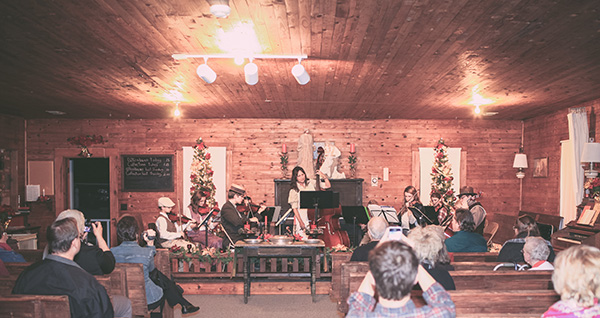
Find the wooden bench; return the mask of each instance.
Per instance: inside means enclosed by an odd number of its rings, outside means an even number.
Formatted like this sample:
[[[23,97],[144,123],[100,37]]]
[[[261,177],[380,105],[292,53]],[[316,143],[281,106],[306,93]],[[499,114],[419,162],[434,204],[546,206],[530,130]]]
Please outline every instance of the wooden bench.
[[[149,317],[150,315],[147,306],[143,268],[143,264],[131,263],[117,263],[114,270],[109,274],[95,276],[99,283],[103,285],[110,296],[119,295],[127,297],[131,301],[132,307],[132,313],[134,317]]]
[[[497,262],[498,253],[486,252],[475,252],[471,253],[462,252],[458,253],[449,253],[451,259],[451,263],[458,262]]]
[[[501,272],[468,270],[463,271],[449,271],[452,277],[458,291],[470,291],[475,294],[487,293],[489,290],[500,291],[535,290],[539,291],[552,289],[551,279],[552,271],[537,271],[527,272],[507,271]],[[369,269],[368,262],[348,262],[341,265],[342,273],[340,292],[338,303],[338,310],[342,312],[347,312],[347,307],[346,300],[352,292],[356,291]]]
[[[31,262],[32,263],[42,260],[43,254],[43,249],[33,249],[35,250],[19,249],[21,250],[16,250],[15,252],[20,254],[24,257],[27,262]]]
[[[70,309],[68,296],[29,295],[13,295],[9,296],[0,296],[0,317],[29,318],[64,318]]]
[[[3,263],[10,274],[10,275],[14,275],[18,276],[22,271],[34,263],[30,262],[6,262],[8,263]]]

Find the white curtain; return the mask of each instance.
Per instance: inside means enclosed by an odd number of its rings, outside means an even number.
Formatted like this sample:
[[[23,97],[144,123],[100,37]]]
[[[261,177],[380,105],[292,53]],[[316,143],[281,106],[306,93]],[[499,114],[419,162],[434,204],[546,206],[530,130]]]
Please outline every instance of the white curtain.
[[[569,129],[569,141],[572,143],[570,147],[570,158],[564,160],[569,163],[569,167],[565,166],[565,174],[562,176],[562,170],[563,164],[561,160],[561,191],[563,190],[562,184],[564,178],[564,182],[567,183],[566,179],[570,177],[571,189],[564,189],[566,191],[572,191],[574,195],[575,205],[579,204],[582,201],[584,193],[583,187],[584,181],[584,171],[580,163],[580,159],[584,144],[588,141],[589,133],[587,118],[587,114],[585,108],[579,108],[577,109],[572,109],[567,116]],[[575,218],[575,215],[570,213],[566,214],[562,214],[563,212],[561,208],[561,216],[563,216],[566,223]]]
[[[573,178],[573,174],[575,163],[573,153],[573,142],[569,140],[561,141],[560,190],[560,214],[563,218],[563,225],[576,218],[576,207],[579,203],[576,199],[574,190],[575,186],[575,178]]]

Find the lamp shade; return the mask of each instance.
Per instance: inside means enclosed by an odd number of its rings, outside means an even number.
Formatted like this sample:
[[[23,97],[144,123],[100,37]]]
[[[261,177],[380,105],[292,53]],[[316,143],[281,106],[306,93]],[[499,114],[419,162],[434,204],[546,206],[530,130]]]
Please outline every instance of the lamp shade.
[[[203,80],[207,83],[209,84],[213,83],[216,79],[217,75],[207,64],[201,64],[197,69],[197,75]]]
[[[310,81],[310,77],[309,75],[301,64],[296,64],[292,69],[292,73],[295,78],[300,85],[304,85],[308,83]]]
[[[592,162],[596,163],[600,162],[600,143],[585,143],[583,149],[581,157],[581,162],[584,163],[588,163]]]
[[[517,153],[515,156],[513,164],[513,168],[528,168],[527,158],[526,154],[521,153]]]
[[[244,68],[245,78],[246,83],[250,85],[254,85],[257,84],[258,80],[258,69],[257,65],[251,62],[251,63],[246,64]]]

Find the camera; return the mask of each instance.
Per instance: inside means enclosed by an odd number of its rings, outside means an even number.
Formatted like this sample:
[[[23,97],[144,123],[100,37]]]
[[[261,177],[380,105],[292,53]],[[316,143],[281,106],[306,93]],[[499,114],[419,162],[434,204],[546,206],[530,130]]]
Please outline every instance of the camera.
[[[84,232],[91,232],[92,228],[92,222],[90,220],[86,220],[86,221],[84,225]]]

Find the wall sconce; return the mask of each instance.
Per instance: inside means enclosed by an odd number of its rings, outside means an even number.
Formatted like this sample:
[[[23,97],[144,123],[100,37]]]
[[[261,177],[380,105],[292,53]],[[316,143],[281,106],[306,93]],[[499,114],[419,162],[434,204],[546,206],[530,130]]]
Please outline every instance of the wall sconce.
[[[581,157],[581,164],[585,164],[589,163],[589,169],[585,169],[585,178],[594,178],[598,175],[598,171],[594,169],[594,163],[600,163],[600,143],[589,142],[584,144],[584,145]]]
[[[300,63],[302,59],[306,59],[308,55],[277,55],[255,54],[248,56],[242,56],[238,54],[205,55],[197,54],[183,54],[172,54],[172,57],[176,60],[182,60],[190,58],[204,58],[205,64],[198,66],[197,71],[198,76],[207,83],[210,84],[216,80],[217,75],[206,63],[209,58],[218,58],[243,59],[248,58],[250,62],[244,67],[245,79],[247,84],[254,85],[258,82],[258,66],[252,61],[255,59],[297,59],[298,63],[292,69],[292,73],[300,85],[305,85],[310,81],[310,77],[303,66]]]
[[[517,178],[521,179],[525,177],[525,173],[523,169],[528,168],[527,158],[526,154],[522,153],[516,153],[515,156],[513,164],[513,168],[517,168],[518,170],[516,174]]]

